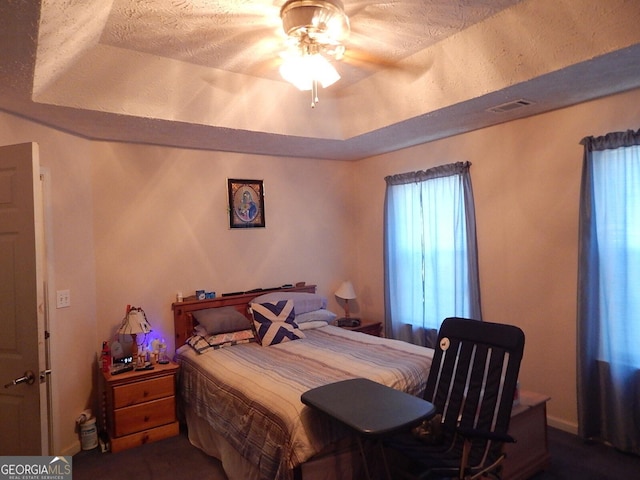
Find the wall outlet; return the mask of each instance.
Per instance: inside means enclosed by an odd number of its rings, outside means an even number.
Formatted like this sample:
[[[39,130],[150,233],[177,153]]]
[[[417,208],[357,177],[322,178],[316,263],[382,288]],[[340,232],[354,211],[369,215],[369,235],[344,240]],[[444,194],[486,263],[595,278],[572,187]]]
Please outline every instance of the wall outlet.
[[[66,289],[68,290],[58,290],[56,293],[56,308],[63,308],[70,307],[70,290]]]

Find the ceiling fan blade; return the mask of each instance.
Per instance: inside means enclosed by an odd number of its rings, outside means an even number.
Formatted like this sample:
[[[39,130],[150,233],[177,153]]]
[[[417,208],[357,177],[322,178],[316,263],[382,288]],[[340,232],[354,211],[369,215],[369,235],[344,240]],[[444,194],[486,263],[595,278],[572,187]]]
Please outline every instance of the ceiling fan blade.
[[[245,65],[243,69],[237,71],[238,74],[278,81],[283,81],[278,69],[283,62],[282,57],[275,55],[262,57],[254,61],[249,65]],[[203,81],[213,86],[225,88],[220,81],[220,75],[212,69],[210,74],[206,74],[201,77]],[[228,71],[230,69],[223,69]]]
[[[429,71],[433,62],[432,58],[426,59],[422,58],[418,61],[411,58],[403,59],[398,61],[376,56],[367,51],[353,50],[346,50],[343,60],[344,66],[337,66],[340,73],[344,70],[348,69],[352,84],[368,76],[384,71],[392,72],[397,75],[403,75],[406,81],[412,81]]]
[[[348,8],[352,34],[349,40],[347,47],[370,51],[379,56],[385,55],[398,60],[424,49],[433,44],[470,25],[482,12],[486,15],[490,9],[485,2],[453,2],[449,0],[401,0],[384,2],[363,0],[350,3]],[[498,5],[501,1],[512,3],[508,0],[497,0]]]

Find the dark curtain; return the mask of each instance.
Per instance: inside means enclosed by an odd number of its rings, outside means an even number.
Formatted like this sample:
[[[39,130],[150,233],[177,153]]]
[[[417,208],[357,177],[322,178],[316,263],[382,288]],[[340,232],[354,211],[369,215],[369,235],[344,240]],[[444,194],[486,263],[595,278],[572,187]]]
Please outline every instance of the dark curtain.
[[[577,326],[578,342],[578,401],[579,433],[580,437],[605,441],[624,451],[640,454],[640,226],[640,130],[615,133],[600,137],[588,137],[581,140],[584,150],[580,205]]]

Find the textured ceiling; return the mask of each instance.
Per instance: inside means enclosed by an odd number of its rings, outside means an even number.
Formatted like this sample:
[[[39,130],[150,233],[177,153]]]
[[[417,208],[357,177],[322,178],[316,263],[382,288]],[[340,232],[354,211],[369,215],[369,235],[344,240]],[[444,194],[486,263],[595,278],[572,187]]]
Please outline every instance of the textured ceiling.
[[[282,81],[277,72],[278,53],[284,49],[279,13],[283,1],[211,0],[8,0],[0,4],[0,108],[88,138],[203,149],[314,158],[357,159],[545,111],[640,86],[640,3],[636,0],[456,0],[344,1],[352,30],[345,59],[336,65],[343,79],[320,94],[320,104],[311,110],[309,95]],[[523,98],[533,105],[499,114],[487,111],[490,107]]]
[[[230,1],[196,0],[148,0],[144,1],[114,0],[100,38],[100,43],[128,50],[133,50],[227,71],[279,79],[276,62],[279,54],[284,48],[285,35],[282,30],[279,12],[284,0],[234,0]],[[380,65],[393,66],[400,60],[489,17],[521,0],[501,0],[469,2],[409,0],[390,2],[369,1],[345,1],[345,11],[352,25],[347,58],[339,66],[345,77],[337,89],[353,83],[378,70]]]

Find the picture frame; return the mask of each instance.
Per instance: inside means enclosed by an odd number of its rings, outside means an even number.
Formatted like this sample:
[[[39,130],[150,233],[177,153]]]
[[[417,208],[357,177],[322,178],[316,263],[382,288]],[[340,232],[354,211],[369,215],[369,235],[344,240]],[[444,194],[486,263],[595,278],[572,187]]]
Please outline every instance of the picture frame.
[[[264,192],[263,180],[236,179],[228,179],[229,225],[232,229],[238,228],[242,229],[251,228],[265,228]]]

